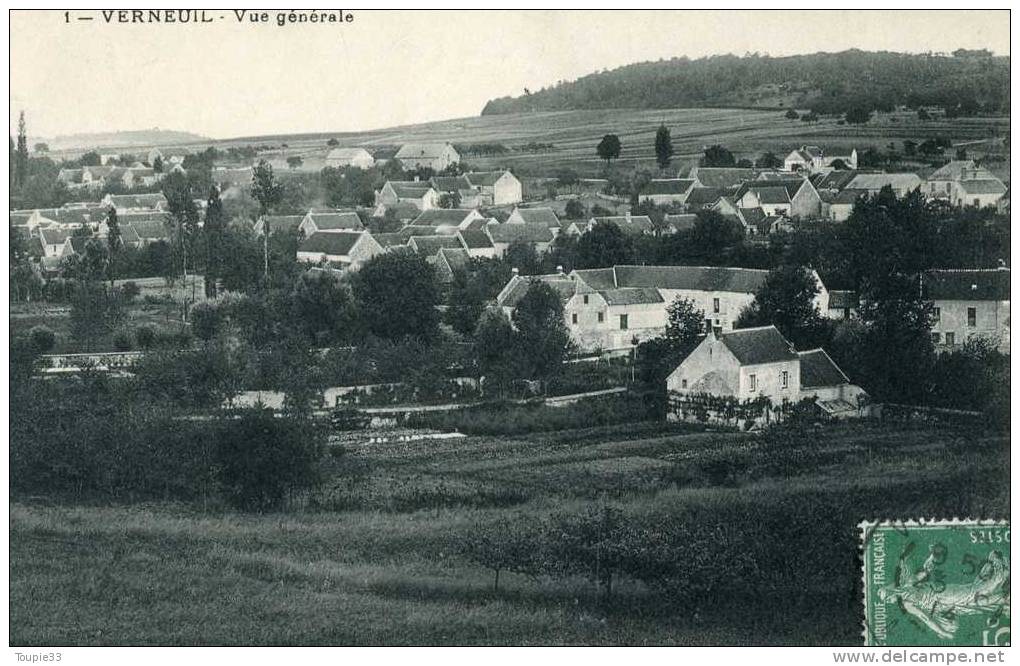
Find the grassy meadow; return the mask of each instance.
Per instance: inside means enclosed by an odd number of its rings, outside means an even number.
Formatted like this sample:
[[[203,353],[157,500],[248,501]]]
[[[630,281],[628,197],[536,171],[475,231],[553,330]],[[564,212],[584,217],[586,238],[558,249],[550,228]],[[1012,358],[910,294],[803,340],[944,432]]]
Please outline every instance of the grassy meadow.
[[[935,516],[1008,516],[1008,438],[917,426],[866,423],[821,427],[787,446],[767,445],[760,435],[703,431],[696,427],[647,422],[501,438],[485,437],[368,444],[379,432],[349,434],[333,442],[333,474],[314,499],[276,514],[247,515],[220,508],[178,504],[68,505],[49,497],[13,497],[10,518],[10,639],[11,645],[528,644],[860,644],[856,524],[861,518]],[[492,589],[492,573],[463,555],[462,544],[478,531],[508,515],[538,520],[558,512],[580,511],[603,501],[636,518],[680,513],[711,522],[726,514],[742,529],[740,514],[770,516],[759,555],[762,575],[755,585],[721,589],[690,601],[664,597],[634,581],[620,580],[612,600],[603,600],[586,580],[503,574],[499,592]],[[724,567],[728,556],[708,541],[692,545]]]
[[[25,335],[35,326],[44,326],[53,330],[56,336],[54,347],[50,353],[112,352],[116,350],[115,339],[120,332],[132,333],[142,326],[148,326],[159,332],[176,333],[184,329],[181,319],[184,300],[193,302],[205,300],[203,276],[190,276],[186,282],[182,279],[178,280],[171,286],[162,278],[139,278],[115,281],[116,286],[122,286],[126,282],[134,282],[140,289],[139,294],[125,308],[124,319],[116,329],[98,338],[92,349],[86,350],[72,337],[71,304],[41,301],[37,302],[11,302],[9,310],[9,329],[12,336]]]

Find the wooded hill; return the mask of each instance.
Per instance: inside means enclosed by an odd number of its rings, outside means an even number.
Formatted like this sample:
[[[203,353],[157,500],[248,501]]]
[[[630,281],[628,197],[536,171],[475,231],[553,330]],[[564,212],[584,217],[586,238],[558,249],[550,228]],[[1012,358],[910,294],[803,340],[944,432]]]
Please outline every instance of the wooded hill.
[[[841,113],[855,107],[886,111],[898,105],[944,107],[950,115],[973,115],[977,113],[1005,113],[1009,111],[1009,56],[993,56],[989,51],[956,51],[952,55],[912,54],[852,50],[836,53],[820,53],[785,57],[721,55],[697,59],[681,58],[639,63],[597,73],[517,97],[503,97],[487,102],[481,115],[542,111],[626,108],[750,107],[810,109],[820,113]]]

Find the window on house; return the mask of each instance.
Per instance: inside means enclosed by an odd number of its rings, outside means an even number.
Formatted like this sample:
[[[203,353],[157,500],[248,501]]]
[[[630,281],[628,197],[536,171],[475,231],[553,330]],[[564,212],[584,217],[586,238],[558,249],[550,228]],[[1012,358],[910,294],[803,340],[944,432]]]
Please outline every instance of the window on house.
[[[578,322],[578,317],[577,313],[573,313],[572,316],[572,324],[575,324],[575,326]]]
[[[757,379],[756,374],[749,374],[749,388],[750,392],[755,392],[757,388]]]
[[[788,375],[788,371],[782,371],[780,379],[781,379],[781,389],[788,389],[788,381],[789,377]]]
[[[947,194],[950,193],[951,189],[951,183],[949,182],[948,181],[945,185],[945,190]]]
[[[710,332],[713,325],[713,320],[710,318],[706,318],[705,323],[705,329],[706,333]]]
[[[933,344],[935,345],[939,345],[941,341],[941,338],[940,333],[936,332],[932,332],[931,335],[931,339]]]
[[[941,315],[941,311],[939,307],[934,307],[933,309],[933,313],[934,321],[938,322],[939,320],[940,322]]]
[[[720,311],[720,301],[718,298],[714,298],[713,301],[713,312],[715,313],[719,313]]]
[[[585,305],[589,304],[589,297],[588,295],[584,295],[583,298],[583,302]]]
[[[598,323],[603,323],[604,321],[604,313],[602,312],[598,312]]]
[[[969,327],[976,327],[976,307],[967,307],[967,321]]]
[[[688,387],[688,380],[686,379],[682,379],[681,382],[681,388],[683,389],[687,389]]]
[[[955,343],[955,332],[945,332],[945,344],[948,346],[953,346]]]
[[[976,197],[973,201],[973,206],[976,207],[980,207],[980,200],[977,198]]]
[[[628,314],[620,314],[619,317],[619,326],[620,330],[628,330]]]

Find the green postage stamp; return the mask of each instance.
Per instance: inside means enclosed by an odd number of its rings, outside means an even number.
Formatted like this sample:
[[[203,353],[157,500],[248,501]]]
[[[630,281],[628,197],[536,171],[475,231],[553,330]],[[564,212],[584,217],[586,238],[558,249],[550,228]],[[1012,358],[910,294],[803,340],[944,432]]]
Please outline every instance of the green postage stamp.
[[[869,646],[1009,646],[1010,589],[1009,555],[1010,529],[1008,521],[978,520],[919,521],[864,522],[860,524],[863,550],[864,620],[864,642]]]

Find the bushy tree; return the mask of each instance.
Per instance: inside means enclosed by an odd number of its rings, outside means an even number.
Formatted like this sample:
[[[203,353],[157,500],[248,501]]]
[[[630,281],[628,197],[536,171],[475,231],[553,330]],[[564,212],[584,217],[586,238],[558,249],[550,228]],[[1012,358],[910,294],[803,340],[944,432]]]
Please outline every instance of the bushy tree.
[[[515,333],[509,319],[499,307],[492,307],[485,310],[480,317],[475,334],[475,351],[480,375],[484,377],[486,394],[490,394],[490,387],[494,387],[502,393],[515,375],[518,361]]]
[[[571,348],[570,336],[565,323],[563,304],[557,292],[545,282],[533,280],[514,310],[512,319],[517,332],[517,346],[524,372],[528,377],[544,379],[556,373]]]
[[[387,253],[372,258],[358,271],[353,280],[353,292],[364,322],[370,332],[379,337],[393,340],[408,336],[419,336],[425,338],[434,338],[438,333],[439,316],[436,307],[440,301],[433,268],[420,255],[411,253]]]
[[[294,417],[278,418],[269,410],[254,408],[244,412],[239,419],[222,421],[215,435],[218,479],[229,501],[241,510],[261,512],[278,509],[292,492],[311,489],[319,480],[319,463],[324,452],[324,438],[308,420]]]
[[[607,165],[614,159],[618,158],[621,152],[622,147],[619,137],[614,134],[607,134],[602,139],[596,148],[596,152],[599,157],[606,161]]]
[[[634,253],[633,241],[615,223],[602,223],[596,225],[578,239],[576,251],[576,268],[599,268],[628,263],[632,261]]]
[[[823,319],[815,300],[821,290],[813,274],[803,267],[787,265],[772,270],[756,292],[754,300],[740,313],[734,328],[747,328],[759,326],[775,325],[784,336],[798,348],[807,349],[822,346],[825,341],[825,328]]]
[[[871,118],[872,113],[870,109],[860,106],[856,106],[847,110],[845,114],[845,119],[848,124],[866,124]]]
[[[736,164],[736,159],[732,152],[720,145],[716,144],[705,148],[703,156],[700,161],[702,166],[709,167],[734,167]]]
[[[44,354],[52,350],[56,341],[55,333],[49,327],[38,325],[29,330],[29,340],[36,353]]]
[[[754,166],[760,169],[773,169],[782,168],[784,164],[783,160],[777,156],[772,152],[769,151],[762,154],[755,162]]]

